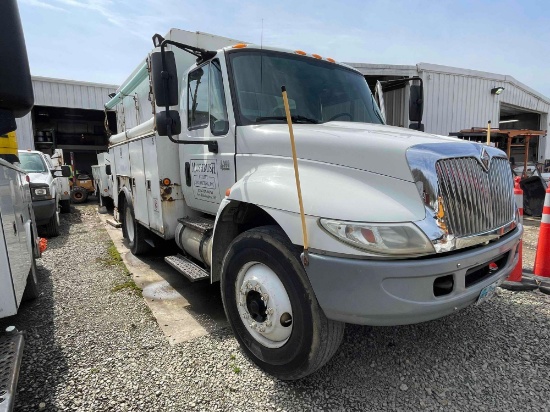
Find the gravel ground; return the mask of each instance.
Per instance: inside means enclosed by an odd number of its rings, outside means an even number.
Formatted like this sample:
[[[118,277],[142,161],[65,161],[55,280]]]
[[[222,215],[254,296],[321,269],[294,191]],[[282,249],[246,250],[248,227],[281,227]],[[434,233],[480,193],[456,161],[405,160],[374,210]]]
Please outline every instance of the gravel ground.
[[[15,410],[112,411],[264,410],[271,411],[435,410],[550,410],[548,391],[550,387],[550,297],[537,292],[515,293],[501,290],[494,300],[440,320],[417,325],[400,327],[373,327],[347,326],[343,345],[332,361],[316,374],[297,382],[281,382],[263,373],[244,357],[230,331],[225,330],[171,348],[139,294],[130,288],[114,289],[130,280],[124,267],[113,261],[108,252],[110,241],[96,214],[96,205],[79,206],[71,215],[62,215],[62,236],[49,240],[49,247],[38,264],[42,293],[39,299],[23,307],[17,317],[1,320],[0,326],[14,324],[28,332]],[[532,240],[526,240],[527,256],[536,241],[536,224],[527,228]],[[526,268],[532,264],[525,258]]]

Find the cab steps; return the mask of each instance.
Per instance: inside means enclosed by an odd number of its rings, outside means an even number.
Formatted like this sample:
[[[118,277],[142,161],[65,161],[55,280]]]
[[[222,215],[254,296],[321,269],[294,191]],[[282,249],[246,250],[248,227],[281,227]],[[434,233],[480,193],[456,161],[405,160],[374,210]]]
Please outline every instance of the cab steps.
[[[165,262],[175,269],[180,273],[186,277],[192,282],[193,282],[210,278],[210,274],[203,268],[188,259],[182,255],[178,254],[179,255],[167,256],[164,258]]]
[[[198,232],[202,234],[206,233],[208,231],[213,229],[214,225],[214,220],[200,217],[188,217],[186,218],[182,218],[178,219],[178,222],[185,226]]]

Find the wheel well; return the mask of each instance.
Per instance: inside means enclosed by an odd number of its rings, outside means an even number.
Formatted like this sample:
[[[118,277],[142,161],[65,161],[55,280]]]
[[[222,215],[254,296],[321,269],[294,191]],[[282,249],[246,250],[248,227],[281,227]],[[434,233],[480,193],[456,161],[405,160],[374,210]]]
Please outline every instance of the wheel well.
[[[268,225],[279,225],[270,215],[258,206],[249,203],[233,201],[225,207],[218,219],[214,236],[212,255],[212,282],[220,280],[221,270],[223,258],[231,241],[236,238],[239,234],[256,227]]]

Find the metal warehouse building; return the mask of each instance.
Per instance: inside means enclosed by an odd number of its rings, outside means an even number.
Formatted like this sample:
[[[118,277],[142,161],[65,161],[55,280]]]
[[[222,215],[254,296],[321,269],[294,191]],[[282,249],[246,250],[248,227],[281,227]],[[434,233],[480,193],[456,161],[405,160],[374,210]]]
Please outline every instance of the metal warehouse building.
[[[35,106],[27,116],[17,120],[17,137],[19,149],[38,149],[47,153],[55,148],[63,149],[65,161],[69,160],[70,151],[74,153],[76,169],[91,172],[91,165],[96,164],[97,160],[96,153],[107,151],[108,139],[104,126],[105,120],[104,103],[109,99],[108,95],[115,92],[118,86],[49,78],[33,76],[32,81],[35,100]],[[109,126],[112,132],[116,134],[116,121],[114,113],[108,112]]]
[[[422,79],[424,87],[424,111],[423,122],[426,132],[443,135],[474,127],[487,127],[487,123],[490,119],[493,128],[512,129],[548,130],[550,118],[550,99],[532,89],[510,76],[445,66],[423,63],[415,65],[389,65],[354,63],[347,63],[363,74],[373,90],[377,80],[390,80],[416,76]],[[387,124],[408,127],[408,88],[388,92],[384,94]],[[547,136],[532,138],[529,153],[530,161],[542,162],[550,157],[550,144],[547,144]],[[504,88],[499,94],[495,94],[497,88]]]

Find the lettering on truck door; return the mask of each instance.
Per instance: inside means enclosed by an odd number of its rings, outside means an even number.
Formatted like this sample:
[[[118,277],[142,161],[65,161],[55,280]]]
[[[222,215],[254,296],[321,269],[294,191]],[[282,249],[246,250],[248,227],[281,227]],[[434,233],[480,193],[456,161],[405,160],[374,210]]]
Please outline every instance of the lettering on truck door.
[[[235,183],[234,157],[235,151],[234,118],[226,103],[226,96],[230,96],[227,79],[224,56],[221,52],[215,59],[190,71],[184,80],[187,89],[182,115],[183,120],[182,135],[185,140],[210,141],[216,141],[218,145],[218,153],[212,153],[207,145],[181,145],[180,150],[180,159],[183,166],[182,175],[183,188],[187,204],[194,208],[215,214],[219,204],[225,195],[226,190]]]

